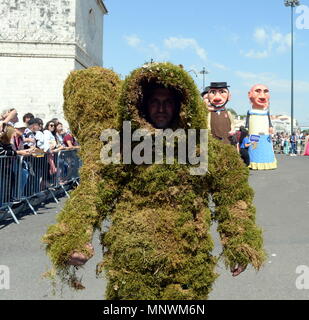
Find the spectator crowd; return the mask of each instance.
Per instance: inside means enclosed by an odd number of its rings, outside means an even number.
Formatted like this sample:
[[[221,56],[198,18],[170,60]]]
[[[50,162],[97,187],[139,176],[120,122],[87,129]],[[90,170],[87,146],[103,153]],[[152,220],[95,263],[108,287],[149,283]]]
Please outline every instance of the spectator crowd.
[[[59,158],[59,152],[63,150],[74,150],[79,148],[77,141],[69,131],[64,130],[62,123],[56,118],[50,120],[44,125],[42,119],[34,117],[33,113],[28,113],[24,115],[21,122],[15,109],[4,110],[0,115],[0,209],[4,203],[13,202],[19,202],[20,197],[29,197],[45,189],[49,186],[54,185],[57,180],[60,184],[66,182],[65,178],[70,167],[71,172],[77,165],[72,153],[67,153]],[[18,158],[15,156],[23,156],[23,158]]]
[[[282,132],[280,133],[276,133],[273,137],[273,141],[274,149],[277,153],[282,154],[293,156],[301,155],[305,156],[309,156],[309,148],[308,144],[309,134],[307,133],[294,133],[290,135],[286,133]]]
[[[56,118],[50,120],[44,125],[42,119],[33,117],[35,116],[31,112],[24,115],[21,122],[18,117],[18,112],[14,109],[9,109],[2,112],[0,116],[0,156],[12,156],[21,155],[25,156],[30,155],[36,155],[46,153],[52,154],[67,149],[74,149],[79,148],[77,141],[68,130],[64,130],[62,123]]]
[[[291,136],[287,133],[282,132],[278,132],[272,135],[272,140],[275,153],[279,154],[283,154],[293,156],[309,156],[309,133],[293,133]],[[232,144],[236,146],[239,153],[241,157],[247,166],[250,166],[250,161],[248,149],[254,143],[250,141],[249,132],[242,125],[239,130],[236,134],[231,136],[233,142]]]

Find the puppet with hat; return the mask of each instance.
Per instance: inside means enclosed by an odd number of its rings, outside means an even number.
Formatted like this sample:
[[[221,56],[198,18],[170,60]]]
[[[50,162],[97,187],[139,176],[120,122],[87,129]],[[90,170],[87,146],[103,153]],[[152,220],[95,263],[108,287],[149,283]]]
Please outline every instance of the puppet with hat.
[[[277,161],[275,157],[273,147],[271,135],[273,132],[273,127],[271,122],[269,108],[270,92],[268,87],[262,84],[257,84],[252,87],[248,94],[252,107],[250,111],[248,111],[246,123],[246,127],[249,131],[250,139],[253,143],[249,148],[250,164],[249,168],[256,170],[269,170],[277,168]]]
[[[234,120],[232,114],[226,110],[226,106],[231,98],[229,87],[226,82],[211,82],[210,86],[206,87],[202,94],[201,94],[205,103],[207,104],[209,113],[208,116],[208,128],[210,128],[212,136],[226,144],[231,144],[231,135],[234,131]]]

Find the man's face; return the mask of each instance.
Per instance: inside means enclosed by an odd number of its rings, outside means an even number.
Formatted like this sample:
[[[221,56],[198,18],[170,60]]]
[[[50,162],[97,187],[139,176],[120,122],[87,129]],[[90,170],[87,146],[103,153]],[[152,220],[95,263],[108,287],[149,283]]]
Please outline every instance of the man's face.
[[[147,103],[147,109],[149,117],[151,121],[155,128],[159,129],[163,129],[168,128],[173,119],[175,115],[176,109],[175,99],[173,95],[169,89],[163,88],[159,88],[154,90]]]
[[[40,130],[40,127],[38,123],[35,123],[33,124],[29,127],[32,132],[35,132]]]
[[[268,108],[269,107],[270,93],[268,88],[264,85],[256,85],[250,90],[249,94],[249,98],[253,106],[253,108],[258,109],[260,109],[264,110]]]
[[[223,106],[230,98],[230,94],[228,89],[226,88],[223,88],[219,89],[210,89],[208,93],[208,99],[211,105],[217,108],[219,108]]]

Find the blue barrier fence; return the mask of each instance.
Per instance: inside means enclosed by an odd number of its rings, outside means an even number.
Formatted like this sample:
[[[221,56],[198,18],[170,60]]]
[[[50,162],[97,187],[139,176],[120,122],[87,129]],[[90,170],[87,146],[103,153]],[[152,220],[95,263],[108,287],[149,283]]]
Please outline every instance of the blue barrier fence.
[[[31,198],[45,192],[49,192],[57,204],[58,201],[55,195],[55,191],[61,188],[69,198],[69,195],[64,187],[68,184],[79,182],[79,170],[81,163],[76,150],[64,150],[57,153],[23,157],[24,156],[10,157],[0,157],[0,211],[5,212],[9,212],[16,223],[20,224],[12,208],[14,204],[26,202],[34,214],[37,214],[30,201]]]

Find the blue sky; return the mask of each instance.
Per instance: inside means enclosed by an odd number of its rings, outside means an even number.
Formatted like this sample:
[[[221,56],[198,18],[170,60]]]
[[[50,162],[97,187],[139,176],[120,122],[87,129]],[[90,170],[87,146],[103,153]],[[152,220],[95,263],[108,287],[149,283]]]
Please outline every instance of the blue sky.
[[[271,91],[271,113],[290,115],[290,63],[291,41],[290,8],[284,7],[284,0],[260,0],[256,1],[234,0],[223,0],[219,1],[201,0],[182,1],[176,0],[104,0],[105,4],[109,12],[104,21],[104,67],[111,68],[124,78],[134,69],[153,59],[157,61],[169,61],[176,64],[182,64],[186,70],[195,70],[198,76],[192,71],[190,73],[201,90],[203,85],[203,77],[198,72],[205,68],[209,73],[206,77],[206,85],[211,81],[226,81],[231,85],[232,99],[228,106],[234,109],[240,114],[245,114],[249,107],[247,93],[251,86],[261,82],[269,86]],[[300,123],[309,125],[309,0],[301,0],[302,5],[295,14],[294,27],[295,42],[294,44],[295,116]]]

